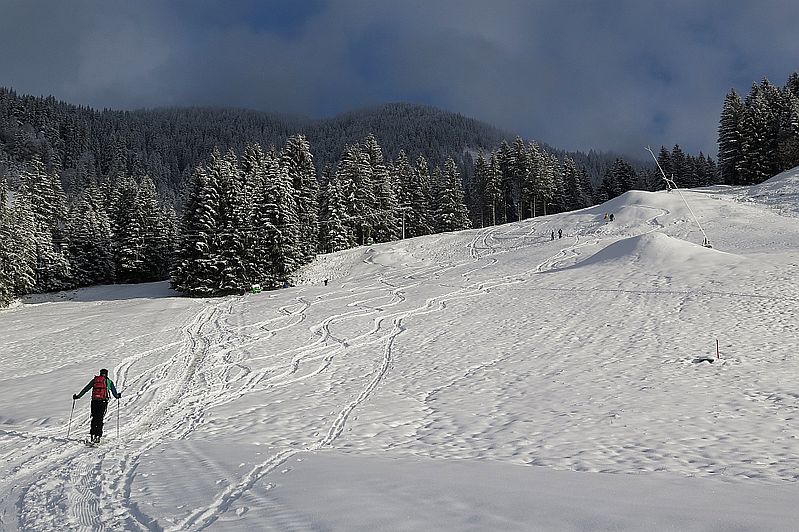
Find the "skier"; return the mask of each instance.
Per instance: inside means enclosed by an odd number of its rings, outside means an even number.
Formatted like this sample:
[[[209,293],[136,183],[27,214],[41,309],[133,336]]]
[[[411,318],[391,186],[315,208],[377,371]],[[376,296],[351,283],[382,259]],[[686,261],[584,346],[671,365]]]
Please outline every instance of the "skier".
[[[609,221],[612,222],[614,221],[614,214],[612,213],[610,213],[609,217]]]
[[[73,395],[73,400],[79,399],[90,389],[92,389],[91,414],[90,443],[99,443],[103,430],[103,418],[107,410],[109,395],[109,388],[113,395],[118,401],[123,394],[118,393],[113,382],[108,376],[108,369],[101,369],[100,374],[94,377],[83,389],[80,393]]]
[[[558,237],[559,239],[562,238],[562,229],[558,229]]]
[[[553,242],[555,238],[555,234],[554,229],[551,233],[551,239]]]

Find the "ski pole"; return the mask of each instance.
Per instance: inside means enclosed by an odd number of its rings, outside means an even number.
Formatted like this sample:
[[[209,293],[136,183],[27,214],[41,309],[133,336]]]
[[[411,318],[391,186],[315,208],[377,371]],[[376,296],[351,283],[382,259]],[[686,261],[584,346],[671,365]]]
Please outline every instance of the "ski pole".
[[[119,439],[119,422],[120,408],[121,398],[118,398],[117,418],[117,442]]]
[[[67,439],[69,439],[69,437],[71,429],[71,420],[73,415],[75,402],[75,401],[74,397],[73,400],[72,407],[69,420],[68,429]]]

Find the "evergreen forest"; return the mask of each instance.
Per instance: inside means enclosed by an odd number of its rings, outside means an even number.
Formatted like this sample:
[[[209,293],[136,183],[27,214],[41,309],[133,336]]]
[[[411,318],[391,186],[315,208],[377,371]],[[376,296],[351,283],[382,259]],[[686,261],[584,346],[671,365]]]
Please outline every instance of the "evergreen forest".
[[[111,283],[133,283],[169,279],[178,292],[196,296],[242,293],[254,284],[273,289],[290,282],[295,271],[318,255],[358,246],[430,234],[505,223],[594,205],[633,189],[658,190],[666,187],[654,165],[602,153],[569,153],[507,134],[473,119],[423,106],[394,104],[349,113],[324,121],[243,110],[194,108],[130,111],[96,110],[60,102],[52,97],[19,96],[11,89],[0,89],[0,306],[24,294]],[[682,187],[728,184],[755,184],[799,162],[799,76],[795,72],[781,89],[764,80],[742,101],[733,89],[725,99],[719,126],[719,162],[704,154],[688,155],[678,146],[659,149],[658,164]]]

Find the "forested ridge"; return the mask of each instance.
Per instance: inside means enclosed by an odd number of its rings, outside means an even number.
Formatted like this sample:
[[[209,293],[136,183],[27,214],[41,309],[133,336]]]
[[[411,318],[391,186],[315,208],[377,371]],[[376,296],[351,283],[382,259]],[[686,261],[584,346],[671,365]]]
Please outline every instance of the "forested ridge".
[[[98,110],[68,104],[51,97],[20,96],[8,88],[0,93],[0,305],[27,293],[115,282],[138,282],[170,278],[175,289],[190,295],[240,293],[256,282],[268,288],[288,283],[294,271],[320,253],[395,239],[501,223],[590,206],[632,189],[657,190],[666,184],[650,165],[599,152],[571,153],[513,136],[473,119],[425,106],[392,103],[321,120],[236,109],[210,108],[160,109],[132,111]],[[797,79],[794,73],[784,88],[776,89],[764,80],[742,103],[734,92],[727,96],[719,130],[722,173],[710,156],[685,154],[679,145],[661,149],[657,160],[681,187],[760,181],[796,160],[797,128]]]

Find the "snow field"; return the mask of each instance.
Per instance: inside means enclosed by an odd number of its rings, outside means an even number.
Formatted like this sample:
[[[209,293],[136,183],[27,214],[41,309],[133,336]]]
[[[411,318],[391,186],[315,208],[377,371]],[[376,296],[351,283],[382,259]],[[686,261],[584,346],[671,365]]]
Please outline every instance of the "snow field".
[[[694,529],[727,528],[788,529],[799,520],[799,509],[788,503],[799,469],[797,322],[799,243],[792,207],[782,205],[796,179],[789,172],[757,190],[723,187],[684,192],[715,248],[699,247],[702,238],[679,194],[631,192],[595,208],[495,227],[371,246],[323,256],[297,274],[298,287],[242,297],[194,299],[174,298],[164,284],[100,287],[30,300],[0,316],[0,528],[7,530],[391,529],[395,530],[582,529]],[[116,402],[108,407],[105,443],[93,450],[77,443],[88,431],[88,398],[76,403],[70,440],[65,439],[71,397],[102,365],[124,392],[116,439]],[[603,212],[614,212],[615,222],[604,224]],[[718,337],[722,359],[713,361]],[[564,239],[549,239],[561,227]]]

